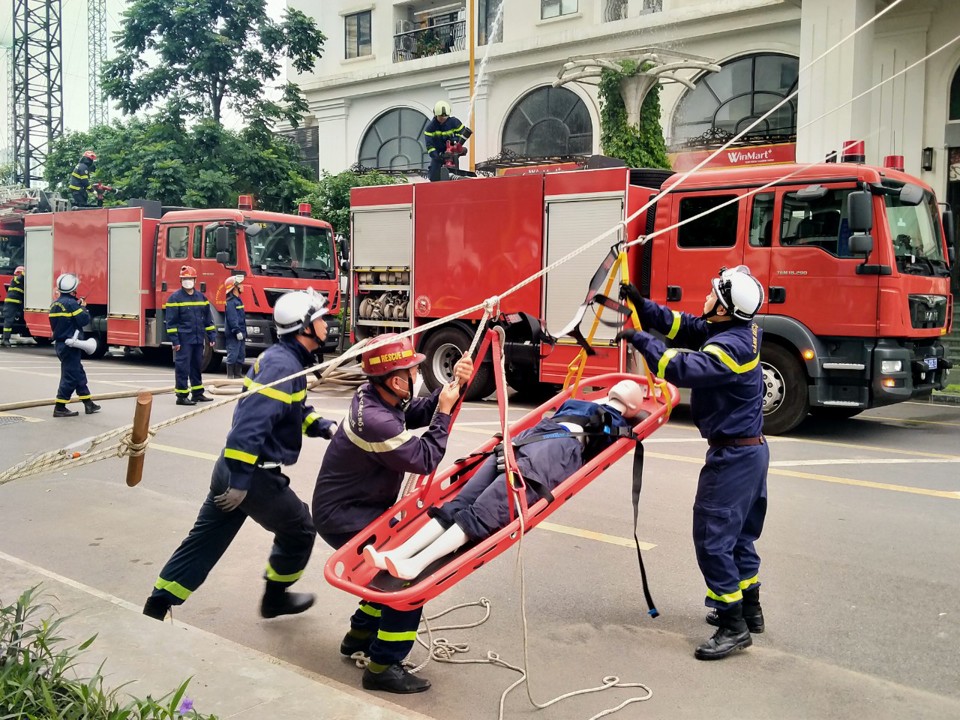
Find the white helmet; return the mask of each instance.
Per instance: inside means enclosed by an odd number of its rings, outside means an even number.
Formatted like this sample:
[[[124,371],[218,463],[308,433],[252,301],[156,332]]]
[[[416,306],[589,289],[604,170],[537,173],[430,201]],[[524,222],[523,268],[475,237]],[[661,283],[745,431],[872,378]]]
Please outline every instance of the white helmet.
[[[451,113],[451,107],[449,103],[445,101],[441,100],[436,103],[434,107],[434,115],[437,116],[441,116],[441,115],[449,117]]]
[[[57,289],[62,293],[69,294],[75,292],[79,285],[79,278],[75,275],[71,273],[64,273],[59,275],[56,282]]]
[[[295,291],[284,294],[277,301],[274,307],[273,316],[278,335],[283,335],[301,332],[315,320],[327,314],[328,310],[326,298],[309,287],[307,291]]]
[[[633,418],[639,413],[647,396],[646,389],[633,380],[621,380],[608,390],[608,396],[600,402],[620,411],[624,418]]]
[[[733,317],[745,321],[751,321],[764,303],[764,293],[763,288],[759,281],[751,275],[749,268],[743,264],[731,269],[722,268],[718,277],[711,281],[719,302]]]

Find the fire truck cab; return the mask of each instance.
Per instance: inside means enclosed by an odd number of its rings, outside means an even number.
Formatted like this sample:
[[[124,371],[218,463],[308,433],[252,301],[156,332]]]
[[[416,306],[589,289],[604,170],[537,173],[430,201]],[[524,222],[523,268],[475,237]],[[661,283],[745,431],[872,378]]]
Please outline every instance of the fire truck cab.
[[[534,383],[560,383],[579,348],[572,339],[547,337],[566,325],[584,300],[590,279],[614,243],[665,231],[629,250],[630,277],[645,296],[677,310],[699,315],[712,278],[722,268],[746,263],[763,284],[767,295],[758,320],[764,331],[761,358],[766,386],[765,431],[774,435],[792,430],[810,413],[847,418],[867,408],[903,401],[943,387],[949,367],[940,338],[951,330],[952,314],[949,269],[955,250],[947,247],[936,198],[929,187],[902,172],[850,162],[712,170],[696,173],[629,222],[625,220],[655,197],[673,174],[668,171],[614,168],[400,186],[355,188],[352,193],[353,318],[356,338],[419,325],[474,305],[524,283],[500,302],[507,333],[508,380],[516,390],[528,390]],[[479,311],[423,334],[419,341],[426,383],[433,388],[450,377],[453,362],[468,345]],[[600,325],[587,374],[627,370],[633,356],[611,342],[616,329]],[[525,280],[608,230],[608,237],[533,281]],[[479,374],[477,396],[492,391],[490,368]]]

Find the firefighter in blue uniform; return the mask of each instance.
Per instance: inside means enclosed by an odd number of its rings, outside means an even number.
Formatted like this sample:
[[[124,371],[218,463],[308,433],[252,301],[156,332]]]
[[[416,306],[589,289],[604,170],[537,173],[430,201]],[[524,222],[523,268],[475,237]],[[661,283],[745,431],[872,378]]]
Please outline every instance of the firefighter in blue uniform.
[[[362,370],[369,380],[355,392],[346,420],[341,424],[324,456],[313,496],[313,516],[316,529],[326,543],[338,549],[396,502],[405,473],[427,474],[437,469],[446,449],[452,410],[474,367],[467,354],[455,364],[455,380],[425,398],[416,398],[419,367],[426,357],[415,351],[411,339],[380,336],[378,345],[362,353]],[[362,675],[364,689],[403,693],[423,692],[430,687],[429,681],[409,673],[401,662],[408,655],[416,639],[422,610],[402,611],[362,600],[351,619],[351,628],[341,643],[340,651],[345,657],[361,651],[369,654],[370,662]],[[429,426],[422,436],[412,435],[407,429]]]
[[[702,660],[720,659],[752,644],[751,633],[763,633],[764,623],[759,597],[759,559],[754,546],[762,531],[767,504],[766,479],[770,454],[763,434],[763,380],[759,354],[761,330],[753,320],[764,301],[763,287],[744,265],[730,270],[722,269],[705,301],[704,314],[699,318],[664,307],[641,297],[635,286],[623,285],[623,292],[637,308],[642,326],[658,331],[676,346],[671,348],[649,333],[630,329],[622,331],[617,339],[626,339],[639,350],[655,374],[677,386],[691,388],[690,405],[693,420],[709,446],[700,475],[693,513],[693,536],[698,562],[707,587],[705,604],[712,609],[706,621],[719,628],[710,640],[696,648],[695,657]]]
[[[68,181],[68,190],[70,191],[74,207],[84,207],[88,205],[88,192],[90,184],[90,173],[94,171],[97,158],[96,154],[91,150],[84,152],[78,163],[75,167]]]
[[[243,377],[243,363],[245,359],[245,342],[247,335],[244,306],[242,299],[242,286],[243,276],[231,276],[224,282],[227,293],[225,305],[225,317],[224,332],[226,348],[227,378],[231,379]]]
[[[15,268],[13,277],[7,289],[7,293],[3,305],[3,321],[2,340],[0,340],[0,346],[11,347],[10,337],[15,325],[22,315],[25,286],[25,276],[24,269],[22,265]]]
[[[56,284],[60,295],[50,307],[49,317],[56,354],[61,364],[61,375],[53,417],[76,417],[79,412],[68,410],[67,405],[75,390],[84,405],[86,414],[94,414],[102,408],[92,401],[81,359],[81,349],[72,345],[75,340],[83,340],[83,329],[90,321],[90,315],[85,306],[85,301],[76,297],[79,280],[75,274],[65,273],[58,276]]]
[[[233,540],[248,516],[274,535],[274,542],[264,574],[266,586],[259,610],[265,619],[303,612],[313,605],[313,594],[288,592],[288,588],[302,576],[315,542],[315,534],[308,507],[289,486],[290,481],[280,467],[296,464],[301,450],[302,436],[330,438],[336,426],[306,405],[306,380],[303,375],[269,387],[264,386],[315,365],[327,334],[325,298],[312,291],[294,291],[281,296],[274,307],[274,319],[279,339],[256,360],[250,376],[245,379],[246,393],[237,404],[223,452],[215,464],[208,493],[192,530],[165,564],[142,613],[162,621],[171,606],[182,604],[203,582]]]
[[[177,405],[193,405],[199,402],[209,402],[213,399],[205,395],[201,375],[205,344],[215,347],[216,341],[216,331],[209,303],[203,294],[195,288],[197,273],[193,267],[185,265],[180,270],[181,289],[174,292],[163,306],[167,335],[175,352],[175,391]]]
[[[451,106],[445,101],[439,101],[435,104],[434,117],[426,126],[424,132],[426,148],[430,157],[430,163],[428,177],[431,182],[439,181],[448,141],[463,145],[473,132],[455,117],[451,116]]]

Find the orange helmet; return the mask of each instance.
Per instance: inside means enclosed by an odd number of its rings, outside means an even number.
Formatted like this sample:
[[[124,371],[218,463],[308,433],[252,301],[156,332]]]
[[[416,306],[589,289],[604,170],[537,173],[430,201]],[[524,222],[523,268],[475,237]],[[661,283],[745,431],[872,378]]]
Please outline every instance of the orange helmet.
[[[362,370],[365,375],[372,377],[384,376],[398,370],[413,368],[426,360],[426,356],[415,351],[411,337],[400,338],[394,333],[381,335],[376,338],[377,346],[364,351],[362,355]]]
[[[97,156],[94,151],[90,150],[83,152],[83,157],[95,161],[97,160]]]
[[[231,290],[234,286],[242,284],[244,277],[242,276],[234,275],[228,277],[224,282],[224,286],[227,291]]]
[[[25,271],[24,266],[21,265],[16,267],[13,274],[16,276],[23,275]]]
[[[197,278],[197,272],[195,268],[191,266],[185,265],[180,268],[179,276],[181,279],[186,278]]]

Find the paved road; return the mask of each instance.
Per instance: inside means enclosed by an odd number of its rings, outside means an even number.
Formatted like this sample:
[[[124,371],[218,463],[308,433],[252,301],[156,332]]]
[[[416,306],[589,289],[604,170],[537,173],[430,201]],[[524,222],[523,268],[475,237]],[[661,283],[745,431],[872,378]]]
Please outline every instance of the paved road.
[[[644,554],[661,618],[647,618],[631,543],[630,464],[622,460],[551,518],[552,527],[531,532],[523,546],[533,696],[541,701],[574,689],[598,685],[605,674],[650,686],[653,699],[622,711],[617,717],[670,718],[960,718],[960,557],[960,447],[960,407],[910,403],[872,411],[842,424],[807,424],[791,437],[771,439],[770,512],[761,543],[763,599],[768,628],[751,649],[721,663],[698,663],[691,652],[710,632],[703,622],[703,590],[690,539],[692,497],[705,448],[683,407],[648,442],[640,538],[653,547]],[[193,522],[230,420],[230,405],[175,426],[155,438],[140,487],[125,488],[122,461],[113,460],[56,475],[20,480],[0,487],[0,551],[136,604],[143,603],[160,567]],[[301,616],[265,622],[256,615],[269,537],[250,522],[208,581],[176,615],[176,622],[193,624],[348,685],[358,685],[360,671],[339,658],[337,648],[355,599],[325,585],[321,573],[329,549],[319,541],[302,586],[319,594],[318,606]],[[524,662],[516,553],[512,550],[427,606],[429,614],[486,596],[492,602],[491,619],[477,629],[442,631],[449,640],[470,645],[466,658],[481,659],[491,650],[515,665]],[[490,665],[433,665],[422,672],[435,683],[429,694],[390,699],[435,718],[496,718],[499,694],[518,676]],[[110,402],[99,415],[53,420],[48,407],[22,411],[18,417],[0,417],[0,466],[5,468],[38,451],[58,447],[131,421],[132,400]],[[0,402],[54,396],[59,368],[51,349],[18,349],[0,352]],[[86,364],[94,393],[171,385],[172,370],[133,358],[111,357]],[[453,459],[473,448],[497,428],[494,403],[470,403],[461,414],[447,454]],[[586,718],[635,694],[616,690],[569,700],[540,714],[544,718]],[[326,443],[312,440],[290,474],[296,491],[308,499]],[[534,716],[521,688],[507,700],[507,717]],[[342,415],[346,399],[318,394],[312,403],[331,417]],[[171,396],[155,403],[154,421],[178,414]],[[478,607],[435,622],[469,622],[482,616]],[[528,409],[516,405],[510,414],[517,418]]]

